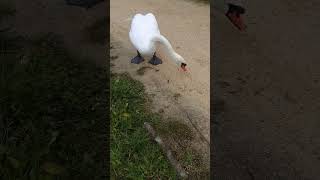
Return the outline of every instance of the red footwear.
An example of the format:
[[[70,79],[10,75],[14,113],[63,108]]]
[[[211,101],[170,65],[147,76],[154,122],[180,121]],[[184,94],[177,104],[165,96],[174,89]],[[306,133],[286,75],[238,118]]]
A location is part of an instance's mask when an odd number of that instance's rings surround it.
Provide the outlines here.
[[[241,31],[244,31],[246,28],[246,26],[243,21],[240,14],[235,12],[229,12],[227,13],[226,14],[226,15],[228,18],[233,24],[234,25]]]

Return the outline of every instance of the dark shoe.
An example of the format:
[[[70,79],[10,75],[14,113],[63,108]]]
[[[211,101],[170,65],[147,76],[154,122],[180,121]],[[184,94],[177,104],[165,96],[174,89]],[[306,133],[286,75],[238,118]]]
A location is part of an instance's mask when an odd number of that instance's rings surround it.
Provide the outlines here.
[[[228,18],[233,24],[234,25],[241,31],[245,30],[246,29],[246,25],[244,23],[242,19],[241,14],[243,14],[245,13],[245,9],[239,6],[234,5],[232,4],[228,4],[229,6],[228,13],[227,11],[226,15]]]
[[[230,12],[225,15],[228,17],[228,18],[233,24],[234,25],[241,31],[244,31],[246,28],[246,26],[243,21],[241,15],[235,12],[231,13]]]
[[[236,12],[240,14],[244,14],[245,13],[245,9],[243,7],[231,4],[228,4],[229,8],[228,12]]]

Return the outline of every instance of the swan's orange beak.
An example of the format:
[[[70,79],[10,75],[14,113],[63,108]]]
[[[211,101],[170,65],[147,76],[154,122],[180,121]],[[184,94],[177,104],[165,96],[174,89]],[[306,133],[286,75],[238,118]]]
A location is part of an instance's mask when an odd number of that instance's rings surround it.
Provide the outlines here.
[[[186,66],[186,64],[185,63],[181,63],[181,68],[185,71],[187,71]]]

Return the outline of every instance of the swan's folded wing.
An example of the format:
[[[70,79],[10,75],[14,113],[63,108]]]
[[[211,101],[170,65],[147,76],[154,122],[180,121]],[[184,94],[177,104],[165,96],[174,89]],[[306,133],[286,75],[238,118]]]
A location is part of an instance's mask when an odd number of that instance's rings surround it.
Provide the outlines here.
[[[142,38],[145,31],[145,28],[143,26],[144,16],[141,14],[136,14],[133,18],[131,23],[131,27],[129,35],[131,40],[136,45],[143,43],[142,40],[144,38]]]
[[[160,34],[158,24],[155,17],[152,13],[149,13],[145,15],[140,14],[136,14],[132,20],[131,26],[131,30],[135,32],[136,33],[140,33],[144,36],[150,34]]]
[[[147,26],[148,24],[148,29],[154,34],[160,34],[159,27],[157,21],[155,17],[152,13],[149,13],[145,15],[145,19]]]
[[[151,39],[155,36],[160,35],[157,22],[154,16],[150,13],[146,15],[144,15],[138,14],[134,16],[133,21],[132,19],[131,27],[129,35],[131,40],[133,44],[138,50],[143,52],[154,51],[154,44]]]

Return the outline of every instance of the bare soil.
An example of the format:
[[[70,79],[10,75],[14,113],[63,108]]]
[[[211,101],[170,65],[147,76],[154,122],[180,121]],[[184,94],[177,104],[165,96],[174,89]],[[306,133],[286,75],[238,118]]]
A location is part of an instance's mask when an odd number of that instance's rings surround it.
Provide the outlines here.
[[[217,108],[215,112],[212,141],[214,145],[213,159],[215,179],[239,179],[243,180],[250,179],[292,179],[320,179],[320,125],[319,121],[320,113],[320,86],[319,82],[320,78],[319,47],[319,43],[317,34],[320,30],[320,3],[314,0],[308,1],[270,0],[272,1],[246,1],[247,12],[246,21],[248,25],[247,32],[241,33],[231,25],[221,12],[214,11],[213,34],[214,38],[213,45],[213,70],[214,92],[213,103]]]

